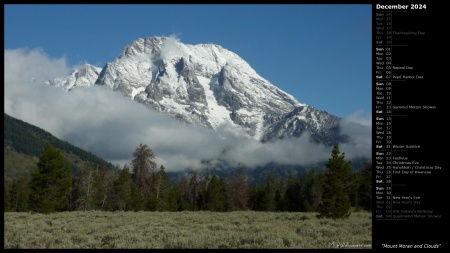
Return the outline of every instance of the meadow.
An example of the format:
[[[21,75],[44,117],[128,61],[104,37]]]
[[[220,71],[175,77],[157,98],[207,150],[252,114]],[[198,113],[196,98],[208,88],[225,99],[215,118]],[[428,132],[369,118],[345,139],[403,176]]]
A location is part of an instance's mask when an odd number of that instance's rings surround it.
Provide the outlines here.
[[[216,249],[223,248],[238,249],[242,248],[257,249],[313,249],[346,248],[371,249],[372,240],[372,214],[368,212],[353,212],[348,219],[338,219],[316,218],[317,213],[309,212],[259,212],[253,211],[219,212],[200,211],[192,212],[187,211],[179,212],[132,212],[74,211],[47,214],[11,212],[4,212],[4,248],[39,249],[101,249],[105,248],[144,249]]]

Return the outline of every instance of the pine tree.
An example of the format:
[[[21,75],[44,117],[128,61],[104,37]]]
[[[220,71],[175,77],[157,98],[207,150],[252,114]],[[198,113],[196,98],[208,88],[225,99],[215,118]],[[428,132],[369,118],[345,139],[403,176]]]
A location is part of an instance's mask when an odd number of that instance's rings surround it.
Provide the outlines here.
[[[26,177],[22,177],[17,180],[12,181],[11,192],[11,196],[12,210],[18,212],[24,212],[29,211],[29,200],[30,188],[29,184],[30,182],[29,178]]]
[[[186,175],[183,174],[180,179],[176,187],[178,212],[179,211],[181,211],[188,210],[189,196],[190,194],[189,183]]]
[[[355,207],[355,209],[359,209],[360,207],[360,187],[362,182],[363,176],[362,178],[362,173],[363,172],[359,171],[351,174],[349,186],[348,188],[350,201],[351,201],[351,205]]]
[[[11,196],[10,198],[11,190],[11,186],[9,181],[5,181],[4,188],[4,212],[10,212],[11,210]]]
[[[316,168],[311,168],[307,175],[300,179],[301,191],[302,206],[301,209],[302,211],[311,212],[316,211],[318,207],[322,201],[323,183],[323,175],[319,173]]]
[[[114,186],[116,195],[116,202],[118,210],[130,210],[131,200],[131,194],[132,180],[130,171],[128,166],[126,165],[125,164],[122,170],[119,175],[119,178],[114,182]]]
[[[134,159],[132,161],[133,169],[132,179],[135,186],[139,191],[146,199],[150,199],[150,175],[153,174],[156,167],[156,163],[154,162],[155,156],[152,149],[150,149],[146,144],[141,144],[134,150],[133,155]]]
[[[30,202],[31,210],[38,212],[45,213],[67,210],[69,201],[68,197],[70,193],[72,185],[72,172],[69,165],[65,162],[61,153],[59,150],[48,144],[45,149],[39,160],[37,169],[32,174],[31,187]]]
[[[361,183],[359,187],[359,197],[360,201],[359,202],[360,206],[367,210],[372,210],[372,164],[370,163],[365,163],[364,165],[364,169],[362,173]]]
[[[207,186],[207,189],[205,193],[205,210],[208,210],[216,212],[221,212],[225,211],[226,206],[225,205],[225,184],[223,180],[218,179],[216,175],[213,175]]]
[[[266,180],[266,184],[264,185],[263,192],[262,203],[261,203],[263,211],[275,211],[276,207],[276,194],[275,196],[276,190],[276,182],[275,169],[271,168],[268,173]]]
[[[171,187],[168,176],[165,172],[165,168],[162,164],[159,171],[155,175],[153,179],[153,191],[154,193],[152,197],[154,200],[155,205],[154,210],[159,211],[168,211],[170,210],[169,203],[168,199],[169,201]]]
[[[145,209],[145,200],[141,193],[140,192],[136,187],[133,187],[131,193],[130,210],[136,211],[140,211]]]
[[[278,211],[287,211],[286,192],[286,187],[285,180],[282,176],[278,181],[275,193],[276,209]]]
[[[189,186],[188,184],[189,189],[188,194],[188,210],[195,211],[197,211],[199,209],[197,201],[197,199],[200,193],[200,185],[199,174],[197,170],[193,171],[193,172],[189,181]]]
[[[287,210],[292,212],[305,211],[302,209],[302,205],[303,199],[301,193],[301,186],[300,181],[296,176],[291,174],[288,179],[285,196],[287,204]]]
[[[179,207],[178,208],[177,194],[177,190],[175,186],[171,186],[166,196],[167,210],[168,211],[177,211]]]
[[[348,218],[350,214],[351,203],[349,197],[347,189],[351,174],[351,161],[345,161],[345,153],[340,154],[339,146],[335,145],[332,151],[332,155],[327,164],[326,165],[325,176],[323,188],[322,204],[319,207],[319,218],[323,217],[336,219],[343,218]]]
[[[249,209],[256,211],[263,211],[262,204],[262,200],[264,195],[264,191],[263,187],[257,184],[256,184],[249,186],[248,194],[249,196],[248,205]]]

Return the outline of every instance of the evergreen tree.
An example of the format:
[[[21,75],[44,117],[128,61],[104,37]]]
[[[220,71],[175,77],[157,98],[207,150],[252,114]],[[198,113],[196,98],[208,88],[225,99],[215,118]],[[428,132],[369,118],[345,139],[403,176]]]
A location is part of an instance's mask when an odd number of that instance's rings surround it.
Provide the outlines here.
[[[39,160],[37,169],[32,174],[31,187],[30,202],[31,210],[38,212],[45,213],[67,210],[69,201],[68,197],[70,193],[72,185],[72,172],[69,165],[64,160],[60,151],[48,143],[45,149]]]
[[[154,201],[155,205],[153,210],[160,211],[169,211],[170,209],[169,201],[170,195],[171,187],[168,176],[165,172],[165,168],[162,164],[159,171],[157,172],[153,178],[153,193],[152,199],[154,199]]]
[[[167,211],[177,211],[178,209],[177,194],[177,190],[175,186],[171,186],[166,196],[165,200],[167,204]]]
[[[12,186],[12,191],[11,189],[12,196],[13,210],[17,212],[25,212],[29,211],[29,204],[30,186],[30,182],[29,178],[25,177],[20,177],[18,180],[14,180]]]
[[[264,188],[261,186],[257,184],[249,186],[248,192],[249,198],[248,204],[250,209],[256,211],[263,211],[262,202],[264,201],[262,201],[264,194]]]
[[[134,150],[133,155],[134,159],[132,161],[133,169],[132,179],[135,186],[139,191],[146,199],[150,199],[150,175],[153,174],[156,167],[156,163],[154,162],[155,156],[152,149],[150,149],[146,144],[141,144]]]
[[[300,191],[302,201],[301,210],[308,212],[315,212],[322,201],[323,183],[323,176],[314,168],[309,170],[307,175],[300,179],[301,190]]]
[[[198,171],[195,170],[192,174],[190,178],[188,188],[189,186],[188,197],[188,210],[195,211],[199,210],[197,199],[200,193],[200,182],[199,178]]]
[[[276,207],[276,200],[275,196],[276,190],[276,181],[275,172],[274,168],[271,168],[268,173],[266,180],[266,184],[264,186],[262,200],[261,198],[262,203],[261,204],[262,210],[267,211],[275,211]]]
[[[11,196],[10,198],[11,190],[11,186],[9,181],[5,181],[4,186],[4,212],[10,212],[11,210]]]
[[[145,209],[145,199],[144,197],[138,189],[139,188],[133,187],[132,190],[131,195],[131,199],[130,204],[131,202],[130,210],[136,211],[140,211]]]
[[[186,175],[183,174],[178,183],[176,188],[177,198],[178,211],[181,211],[188,210],[189,197],[190,193],[188,180]]]
[[[355,207],[355,209],[359,209],[360,207],[360,188],[362,181],[362,173],[363,172],[359,171],[351,174],[350,179],[349,187],[348,187],[350,202],[351,200],[351,205]]]
[[[132,180],[130,170],[128,166],[126,165],[125,164],[122,170],[119,175],[119,177],[115,182],[114,184],[116,196],[116,201],[117,209],[120,210],[130,210],[131,202],[131,194]]]
[[[24,212],[29,211],[29,203],[30,185],[29,187],[30,180],[26,177],[22,177],[17,180],[13,180],[10,193],[11,197],[11,205],[12,211],[20,212]]]
[[[331,157],[326,165],[325,176],[323,188],[322,204],[319,207],[319,218],[323,217],[336,219],[343,218],[348,218],[350,214],[351,203],[349,197],[347,188],[351,173],[351,161],[345,161],[345,153],[340,154],[339,146],[335,145],[332,151],[332,155]]]
[[[291,174],[288,179],[285,196],[287,205],[287,210],[291,212],[295,212],[304,211],[302,208],[303,198],[301,192],[301,185],[300,181],[296,176]]]
[[[364,169],[362,172],[361,179],[361,183],[359,187],[359,202],[360,206],[367,210],[372,210],[372,164],[370,163],[365,163],[364,165]]]
[[[223,180],[219,179],[218,179],[216,175],[213,175],[207,186],[207,189],[205,195],[205,210],[208,210],[216,212],[221,212],[225,211],[226,206],[225,205],[225,184]]]
[[[286,188],[285,179],[281,177],[277,183],[275,194],[276,210],[279,211],[287,211],[286,192]]]
[[[197,198],[197,205],[200,211],[201,210],[206,210],[206,194],[209,183],[211,179],[211,176],[208,172],[204,177],[204,179],[199,181],[199,192]]]

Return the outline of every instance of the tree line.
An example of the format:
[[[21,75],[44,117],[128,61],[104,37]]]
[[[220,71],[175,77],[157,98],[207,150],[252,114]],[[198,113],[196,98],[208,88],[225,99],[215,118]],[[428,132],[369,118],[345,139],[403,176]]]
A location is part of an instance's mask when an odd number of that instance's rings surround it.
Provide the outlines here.
[[[164,165],[156,166],[154,151],[145,144],[141,144],[133,151],[132,169],[127,165],[115,170],[109,169],[104,163],[96,166],[86,161],[79,171],[72,171],[71,166],[63,159],[61,151],[48,143],[40,158],[37,167],[30,179],[24,177],[5,184],[4,197],[4,211],[24,212],[29,211],[44,213],[81,210],[128,211],[194,211],[207,210],[217,212],[249,210],[261,211],[318,212],[318,217],[345,218],[350,215],[351,207],[367,210],[371,210],[371,164],[365,164],[364,171],[352,172],[351,162],[345,160],[345,153],[340,153],[338,145],[334,146],[331,156],[324,170],[310,169],[306,176],[300,177],[293,175],[286,177],[276,177],[275,168],[270,170],[263,184],[250,184],[245,164],[239,163],[234,173],[230,173],[222,178],[209,174],[201,176],[198,171],[183,175],[177,182],[171,182],[165,171]]]

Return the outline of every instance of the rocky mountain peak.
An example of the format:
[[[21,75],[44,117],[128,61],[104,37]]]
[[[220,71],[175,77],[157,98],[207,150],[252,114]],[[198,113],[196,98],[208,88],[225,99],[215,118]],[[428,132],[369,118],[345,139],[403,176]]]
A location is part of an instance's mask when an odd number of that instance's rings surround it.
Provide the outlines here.
[[[138,39],[124,47],[122,54],[116,60],[107,63],[103,69],[88,65],[83,65],[66,80],[53,80],[51,84],[70,87],[95,85],[103,85],[153,109],[167,114],[189,124],[196,124],[215,129],[224,124],[236,126],[246,137],[264,141],[270,141],[291,136],[298,136],[305,131],[312,131],[318,142],[329,142],[337,133],[336,128],[339,122],[339,118],[299,102],[292,96],[281,90],[259,75],[238,55],[218,45],[209,44],[189,45],[169,37],[151,37]]]

